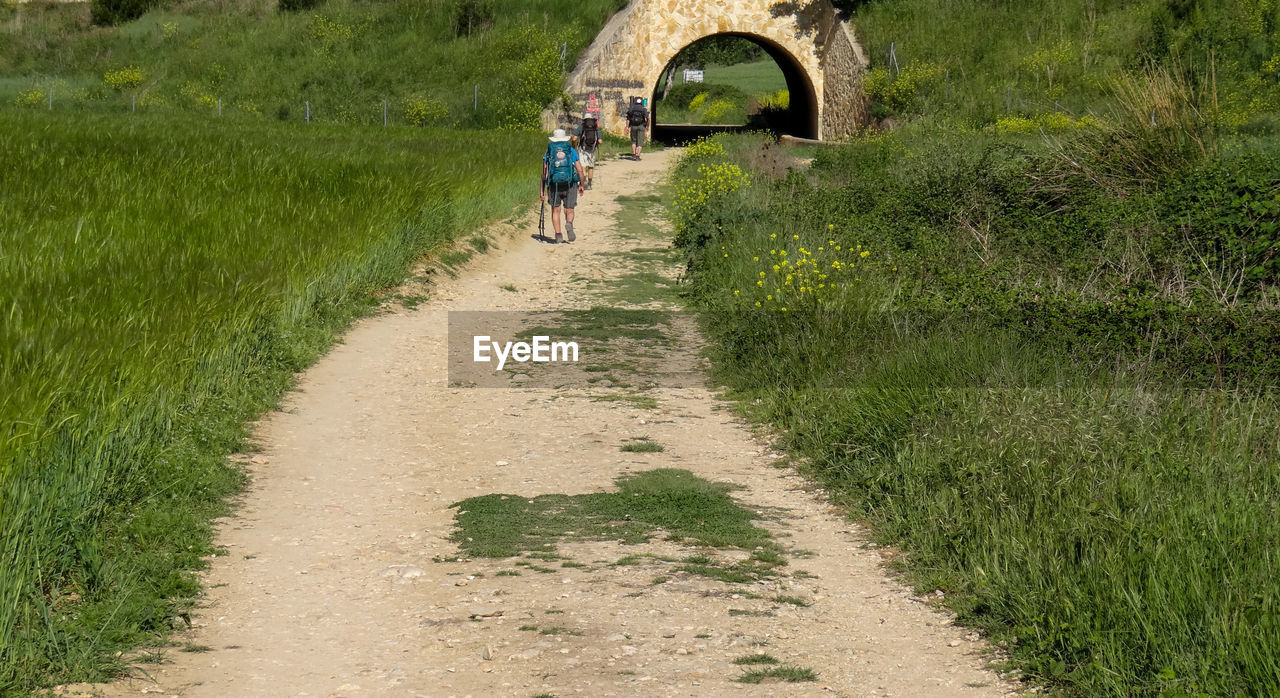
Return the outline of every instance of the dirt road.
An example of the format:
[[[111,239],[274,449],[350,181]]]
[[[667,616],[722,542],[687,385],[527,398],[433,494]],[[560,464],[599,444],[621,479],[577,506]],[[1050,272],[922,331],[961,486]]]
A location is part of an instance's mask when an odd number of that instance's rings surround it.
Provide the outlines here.
[[[395,309],[361,321],[331,353],[305,374],[280,411],[265,418],[257,431],[261,449],[247,464],[254,479],[236,515],[222,523],[218,540],[228,553],[211,561],[201,610],[161,663],[141,666],[150,676],[106,686],[67,687],[66,694],[212,696],[791,696],[818,695],[974,696],[1007,695],[1011,688],[983,667],[986,646],[886,577],[879,553],[799,478],[774,464],[778,456],[704,387],[654,388],[638,399],[606,399],[583,387],[490,389],[449,387],[446,368],[446,313],[451,310],[518,310],[583,307],[608,303],[622,287],[677,273],[633,213],[653,210],[618,195],[655,190],[673,155],[656,152],[640,162],[610,161],[599,167],[596,187],[580,202],[576,244],[555,246],[531,240],[537,218],[508,226],[494,236],[495,249],[433,287],[429,300],[413,310]],[[612,542],[564,542],[555,557],[462,559],[453,541],[455,502],[489,492],[529,496],[613,491],[616,477],[661,467],[686,469],[707,480],[737,483],[736,501],[772,513],[763,523],[792,554],[782,573],[743,584],[685,572],[674,562],[698,553],[712,560],[742,559],[749,552],[697,550],[659,539],[639,546]],[[778,666],[811,671],[816,681],[742,683],[745,672]],[[663,446],[662,452],[624,453],[619,446],[643,436]],[[780,665],[738,665],[734,660],[764,653]],[[647,257],[626,254],[631,247],[651,250]]]

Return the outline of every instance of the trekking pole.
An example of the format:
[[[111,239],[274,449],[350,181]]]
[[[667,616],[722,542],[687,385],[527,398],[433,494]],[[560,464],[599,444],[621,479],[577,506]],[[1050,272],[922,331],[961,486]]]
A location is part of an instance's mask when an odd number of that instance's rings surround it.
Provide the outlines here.
[[[545,220],[546,202],[544,199],[541,203],[539,222],[539,237],[540,241],[545,241]]]

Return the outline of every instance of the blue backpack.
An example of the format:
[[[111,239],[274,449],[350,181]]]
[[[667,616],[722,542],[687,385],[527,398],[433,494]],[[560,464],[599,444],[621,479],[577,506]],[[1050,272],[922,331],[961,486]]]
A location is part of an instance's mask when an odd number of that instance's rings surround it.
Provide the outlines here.
[[[544,158],[547,168],[547,179],[549,183],[558,185],[571,184],[577,181],[577,174],[572,155],[572,146],[567,142],[554,142],[549,144],[548,150]]]

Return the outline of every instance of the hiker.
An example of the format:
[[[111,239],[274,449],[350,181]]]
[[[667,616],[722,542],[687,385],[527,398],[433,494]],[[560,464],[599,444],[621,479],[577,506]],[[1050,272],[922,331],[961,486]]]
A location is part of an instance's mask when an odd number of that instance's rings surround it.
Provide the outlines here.
[[[584,174],[578,153],[570,144],[570,138],[564,129],[556,129],[549,139],[549,146],[544,158],[544,166],[540,189],[541,200],[545,202],[550,199],[552,210],[552,220],[556,243],[564,243],[561,232],[560,210],[562,206],[565,211],[565,222],[564,227],[568,242],[576,240],[573,226],[574,214],[578,196],[584,192],[583,184]]]
[[[645,107],[643,98],[633,97],[631,101],[631,105],[627,112],[627,120],[629,125],[633,151],[633,159],[640,160],[642,151],[650,121],[648,109]]]
[[[585,190],[591,190],[597,151],[601,140],[598,117],[597,113],[588,111],[584,114],[581,122],[575,131],[576,145],[582,165],[586,172],[586,179]]]

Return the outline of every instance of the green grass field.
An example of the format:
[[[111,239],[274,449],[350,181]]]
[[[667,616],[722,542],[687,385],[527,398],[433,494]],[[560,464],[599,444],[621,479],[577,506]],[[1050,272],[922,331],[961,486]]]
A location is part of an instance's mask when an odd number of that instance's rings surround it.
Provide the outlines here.
[[[781,69],[771,59],[729,66],[708,65],[704,72],[705,82],[731,85],[751,94],[766,94],[787,88]],[[679,85],[682,76],[678,75],[675,82]]]
[[[191,573],[211,551],[209,522],[242,479],[223,457],[244,446],[245,424],[274,403],[296,373],[320,355],[351,319],[369,308],[374,293],[401,280],[413,262],[487,219],[505,215],[530,196],[544,139],[541,135],[245,122],[229,124],[206,119],[7,113],[1,132],[0,283],[4,323],[0,324],[0,560],[0,694],[57,682],[103,678],[116,666],[118,653],[169,630],[197,588]],[[478,141],[491,154],[474,158]]]
[[[90,27],[88,3],[0,4],[0,103],[44,107],[51,89],[56,110],[121,113],[138,106],[140,110],[215,113],[220,99],[224,118],[303,121],[308,100],[314,121],[381,124],[383,100],[387,100],[390,123],[472,127],[538,127],[538,113],[562,93],[561,76],[614,10],[626,4],[620,0],[585,0],[575,5],[572,21],[558,20],[563,5],[552,0],[504,0],[493,7],[491,20],[462,35],[454,25],[455,0],[399,0],[374,3],[332,0],[304,12],[279,12],[275,0],[240,0],[232,4],[203,0],[183,0],[154,10],[120,27]],[[563,66],[559,54],[565,43],[569,50]]]

